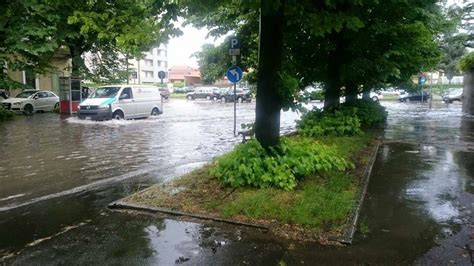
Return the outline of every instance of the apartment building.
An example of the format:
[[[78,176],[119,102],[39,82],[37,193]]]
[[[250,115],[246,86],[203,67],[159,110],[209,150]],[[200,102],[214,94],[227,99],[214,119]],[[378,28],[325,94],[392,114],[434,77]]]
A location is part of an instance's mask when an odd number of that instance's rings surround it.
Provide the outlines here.
[[[131,67],[137,71],[131,75],[129,81],[130,84],[149,84],[160,83],[161,81],[158,75],[158,72],[163,71],[166,73],[166,77],[163,81],[164,83],[168,81],[168,52],[167,45],[161,45],[158,47],[153,48],[145,54],[144,58],[137,60],[129,60]]]

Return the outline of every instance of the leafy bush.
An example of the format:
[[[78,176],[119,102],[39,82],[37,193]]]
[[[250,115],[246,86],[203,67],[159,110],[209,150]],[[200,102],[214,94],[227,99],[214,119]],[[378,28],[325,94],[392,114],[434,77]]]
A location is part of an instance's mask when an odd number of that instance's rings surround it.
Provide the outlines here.
[[[384,107],[379,103],[372,100],[358,100],[357,102],[345,103],[337,107],[327,110],[323,110],[316,108],[302,116],[301,120],[297,121],[297,127],[300,134],[310,137],[330,136],[354,136],[352,135],[362,134],[361,127],[373,127],[377,125],[385,123],[387,117],[387,113]]]
[[[462,71],[467,72],[474,68],[474,52],[471,52],[462,57],[459,63],[459,69]]]
[[[297,121],[297,126],[298,132],[304,136],[311,137],[317,137],[330,135],[335,136],[349,136],[362,134],[360,120],[356,115],[356,109],[354,108],[350,109],[346,108],[342,111],[338,109],[334,109],[329,111],[324,111],[315,107],[313,110],[308,112],[302,116],[301,120]]]
[[[319,172],[337,170],[342,171],[354,165],[347,161],[337,153],[335,149],[324,145],[307,138],[282,138],[281,144],[278,151],[274,150],[268,152],[255,140],[248,141],[247,143],[238,145],[235,150],[219,158],[215,162],[215,167],[210,171],[210,175],[217,178],[227,185],[234,187],[251,186],[261,188],[275,187],[287,190],[293,189],[297,184],[297,179]]]
[[[354,102],[350,102],[342,104],[340,108],[342,110],[348,109],[350,110],[355,108],[355,114],[358,118],[363,128],[364,127],[371,127],[379,125],[385,123],[387,118],[388,114],[385,107],[384,107],[378,102],[368,99],[370,100],[359,100]]]
[[[2,107],[0,107],[0,122],[3,121],[10,120],[14,118],[14,116],[13,112],[6,110]]]

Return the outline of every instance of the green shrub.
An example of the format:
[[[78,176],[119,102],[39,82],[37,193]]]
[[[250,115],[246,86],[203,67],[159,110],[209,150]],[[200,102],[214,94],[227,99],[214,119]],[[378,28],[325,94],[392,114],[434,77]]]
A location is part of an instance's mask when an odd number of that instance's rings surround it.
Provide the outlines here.
[[[2,107],[0,107],[0,123],[1,121],[12,120],[14,117],[14,113],[10,111],[6,110]]]
[[[474,68],[474,52],[471,52],[462,57],[459,63],[459,69],[462,71],[467,72]]]
[[[316,108],[302,116],[301,120],[297,121],[297,128],[299,133],[305,136],[311,137],[332,136],[354,136],[362,133],[361,127],[373,127],[385,123],[387,117],[387,113],[384,107],[379,103],[372,100],[360,100],[350,103],[345,103],[337,107],[327,110],[323,110]]]
[[[248,141],[247,143],[238,145],[235,150],[219,158],[215,162],[215,167],[210,171],[210,175],[217,178],[227,185],[234,187],[250,186],[254,187],[263,188],[273,187],[290,190],[296,187],[298,179],[320,172],[336,170],[342,171],[354,166],[338,154],[334,148],[326,146],[307,138],[282,138],[280,147],[278,151],[274,150],[268,152],[255,140]]]
[[[342,104],[340,108],[343,112],[347,109],[351,110],[355,107],[355,114],[358,118],[363,128],[364,127],[372,127],[383,124],[385,123],[387,118],[388,114],[385,107],[384,107],[378,102],[368,99],[370,100],[358,100],[354,102],[350,102]]]
[[[313,110],[308,112],[302,116],[301,120],[297,121],[297,126],[298,132],[304,136],[311,137],[330,136],[348,136],[357,135],[362,133],[360,121],[356,115],[356,109],[354,108],[350,109],[346,108],[342,111],[338,109],[334,109],[329,111],[324,111],[315,107]]]

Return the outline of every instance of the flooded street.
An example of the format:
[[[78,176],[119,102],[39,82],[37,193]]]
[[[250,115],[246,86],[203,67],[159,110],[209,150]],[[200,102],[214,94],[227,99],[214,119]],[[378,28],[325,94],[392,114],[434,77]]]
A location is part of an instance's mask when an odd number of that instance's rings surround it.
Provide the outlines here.
[[[13,122],[0,125],[2,138],[0,178],[0,255],[10,264],[42,264],[161,265],[185,264],[194,265],[275,265],[282,261],[289,265],[302,264],[448,264],[470,265],[471,254],[464,248],[473,232],[474,188],[474,118],[462,117],[460,104],[445,105],[438,102],[432,110],[419,104],[409,103],[383,102],[389,112],[388,123],[372,174],[360,221],[360,231],[351,247],[326,247],[309,243],[289,242],[273,239],[270,234],[253,229],[213,223],[185,222],[153,216],[111,212],[105,208],[108,203],[148,186],[179,175],[231,149],[241,139],[233,136],[233,104],[171,100],[165,104],[165,113],[157,118],[133,121],[86,122],[71,118],[61,118],[54,114],[39,114],[32,117],[21,117]],[[254,118],[254,103],[238,105],[238,124],[251,122]],[[298,113],[282,113],[282,132],[292,130]]]

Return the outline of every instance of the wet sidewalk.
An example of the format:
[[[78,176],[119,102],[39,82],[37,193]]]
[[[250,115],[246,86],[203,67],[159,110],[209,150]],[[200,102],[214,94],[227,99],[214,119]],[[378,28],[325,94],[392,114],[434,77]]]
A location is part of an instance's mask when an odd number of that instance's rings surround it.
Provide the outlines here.
[[[283,262],[288,265],[329,264],[333,265],[364,264],[401,264],[444,265],[448,264],[471,265],[472,255],[468,250],[473,241],[474,179],[474,119],[461,116],[460,105],[438,105],[432,110],[418,104],[385,103],[389,112],[389,120],[384,138],[385,144],[381,146],[373,170],[354,245],[346,247],[331,247],[305,243],[282,241],[258,230],[215,223],[185,222],[143,214],[116,213],[105,210],[105,205],[121,194],[128,183],[117,184],[111,187],[39,203],[34,207],[41,212],[21,209],[10,212],[11,218],[0,224],[3,233],[8,232],[6,226],[22,225],[32,233],[31,225],[44,226],[43,231],[51,227],[50,234],[46,233],[7,261],[15,265],[35,264],[56,265],[61,264],[144,265],[276,265]],[[21,234],[17,238],[12,234],[7,237],[2,236],[0,241],[20,242]],[[29,225],[20,221],[32,217],[38,218]],[[46,221],[56,214],[55,226]],[[145,174],[137,179],[149,180]],[[53,229],[62,224],[64,230]],[[130,187],[130,194],[137,187]],[[72,224],[71,217],[77,217]]]

